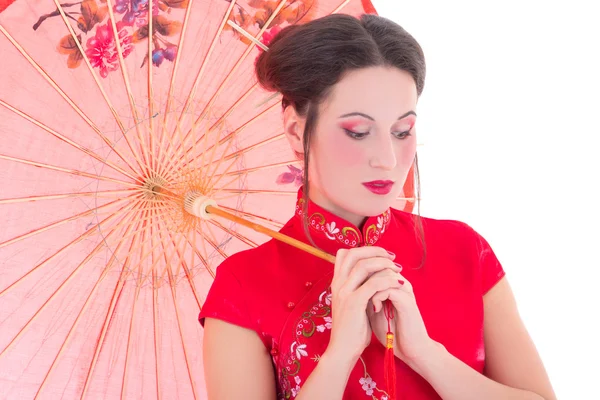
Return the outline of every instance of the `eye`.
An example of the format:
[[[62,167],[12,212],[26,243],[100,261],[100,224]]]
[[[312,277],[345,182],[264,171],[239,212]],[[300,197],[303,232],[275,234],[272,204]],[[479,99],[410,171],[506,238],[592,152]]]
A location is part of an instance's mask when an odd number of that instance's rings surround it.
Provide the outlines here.
[[[411,136],[413,135],[409,132],[411,131],[406,131],[402,132],[393,132],[392,134],[397,138],[403,140],[401,139],[405,139],[409,136]]]
[[[351,130],[347,129],[344,128],[345,133],[352,138],[358,140],[360,140],[366,137],[369,133],[370,132],[361,133],[363,132],[355,132]]]

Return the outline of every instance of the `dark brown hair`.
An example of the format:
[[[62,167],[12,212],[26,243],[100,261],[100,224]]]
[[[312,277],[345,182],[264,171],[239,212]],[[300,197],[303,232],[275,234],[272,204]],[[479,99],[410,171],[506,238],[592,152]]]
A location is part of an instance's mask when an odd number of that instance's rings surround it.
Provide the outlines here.
[[[261,86],[270,91],[279,92],[282,96],[282,105],[284,109],[289,106],[293,106],[298,114],[306,118],[303,140],[304,147],[303,212],[304,229],[310,241],[314,244],[309,232],[307,210],[309,187],[308,174],[310,142],[319,116],[319,107],[326,98],[335,84],[341,80],[345,73],[366,67],[385,66],[395,67],[411,74],[415,82],[418,96],[422,94],[426,70],[424,55],[422,49],[415,39],[398,24],[383,17],[365,14],[358,18],[342,14],[333,14],[302,24],[289,26],[281,30],[269,44],[269,50],[260,54],[256,62],[256,75]],[[424,252],[421,267],[424,263],[426,254],[424,234],[420,213],[420,182],[418,168],[418,161],[415,154],[415,173],[418,213],[417,223]]]

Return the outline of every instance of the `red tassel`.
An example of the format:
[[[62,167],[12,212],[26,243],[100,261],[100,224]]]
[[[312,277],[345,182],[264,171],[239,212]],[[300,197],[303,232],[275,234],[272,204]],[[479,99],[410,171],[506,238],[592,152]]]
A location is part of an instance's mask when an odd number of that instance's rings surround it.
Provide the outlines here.
[[[391,331],[391,321],[393,318],[393,311],[391,302],[388,300],[385,305],[385,313],[388,323],[388,331],[386,337],[386,347],[384,361],[384,371],[385,383],[387,390],[389,400],[396,400],[396,374],[394,350],[394,335]]]

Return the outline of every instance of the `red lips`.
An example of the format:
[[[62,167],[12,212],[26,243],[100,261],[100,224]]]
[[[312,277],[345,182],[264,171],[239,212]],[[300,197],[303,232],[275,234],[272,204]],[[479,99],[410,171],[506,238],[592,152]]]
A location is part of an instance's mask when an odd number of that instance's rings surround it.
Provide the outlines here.
[[[389,180],[375,180],[377,181],[365,182],[362,184],[373,193],[380,195],[384,195],[388,194],[391,190],[393,186],[394,182]]]

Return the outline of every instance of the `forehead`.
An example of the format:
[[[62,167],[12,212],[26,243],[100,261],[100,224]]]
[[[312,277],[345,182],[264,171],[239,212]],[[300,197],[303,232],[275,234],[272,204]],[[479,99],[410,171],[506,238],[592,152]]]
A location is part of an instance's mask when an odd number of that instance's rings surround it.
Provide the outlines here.
[[[417,91],[415,82],[411,75],[407,72],[394,67],[388,67],[378,66],[349,71],[332,89],[324,104],[326,113],[342,115],[343,113],[356,111],[365,113],[374,117],[387,118],[390,114],[396,118],[407,111],[415,109],[417,101]]]

